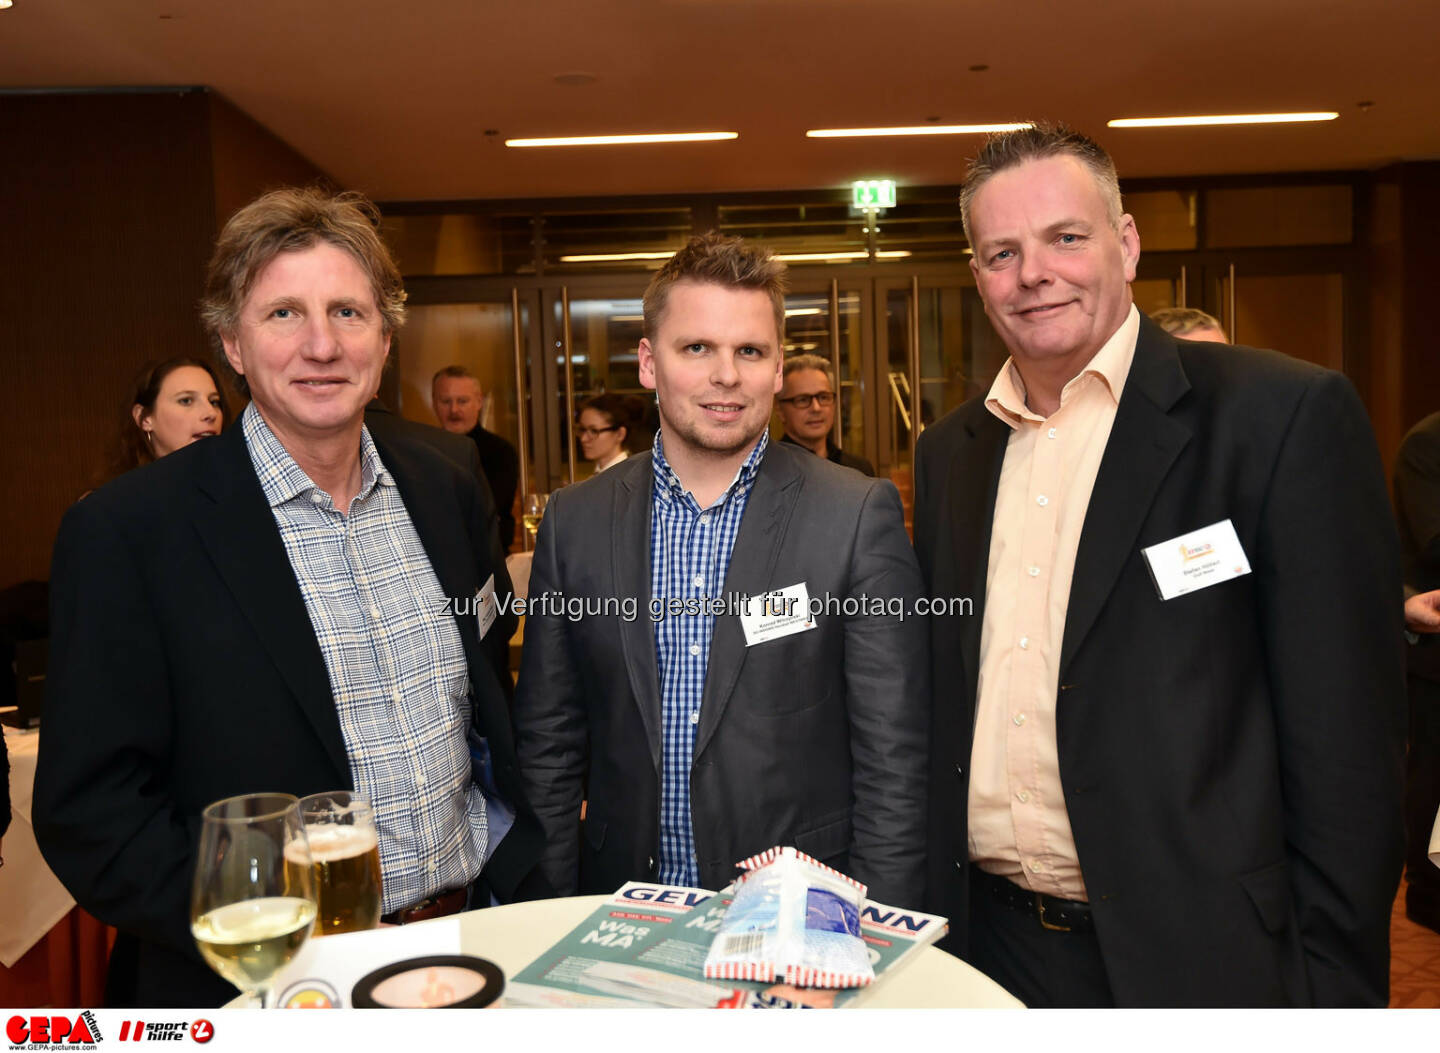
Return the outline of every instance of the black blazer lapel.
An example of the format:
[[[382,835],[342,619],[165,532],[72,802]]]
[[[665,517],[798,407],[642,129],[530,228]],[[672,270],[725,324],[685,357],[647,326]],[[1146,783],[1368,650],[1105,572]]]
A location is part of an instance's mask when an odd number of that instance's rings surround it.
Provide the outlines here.
[[[1059,667],[1061,678],[1100,613],[1137,541],[1142,524],[1167,473],[1192,436],[1189,428],[1169,415],[1169,411],[1190,388],[1173,340],[1142,315],[1137,348],[1091,495],[1077,551]]]
[[[990,540],[1001,468],[1012,429],[985,408],[983,402],[976,402],[965,425],[965,439],[958,445],[950,464],[949,515],[956,572],[962,587],[968,585],[968,591],[960,592],[974,601],[973,615],[959,619],[961,629],[960,650],[963,667],[963,683],[968,685],[973,717],[974,692],[979,670],[979,653],[986,597]]]
[[[194,525],[209,555],[244,616],[292,690],[302,712],[319,737],[337,770],[349,778],[349,766],[325,662],[273,515],[254,472],[239,424],[206,445],[207,460],[198,473],[199,487],[207,499],[197,509]]]
[[[775,569],[789,519],[799,493],[799,473],[792,462],[772,445],[763,457],[741,521],[722,591],[725,596],[760,596],[775,586]],[[740,617],[728,613],[715,617],[694,752],[699,756],[718,726],[743,668],[747,652]],[[797,582],[784,582],[784,588]]]
[[[661,701],[653,622],[648,615],[648,600],[652,594],[651,569],[651,509],[653,482],[653,464],[649,454],[631,458],[608,470],[618,473],[611,516],[611,564],[615,576],[611,594],[621,598],[634,597],[640,609],[634,619],[619,619],[619,630],[631,690],[645,728],[652,761],[658,774],[661,763]]]

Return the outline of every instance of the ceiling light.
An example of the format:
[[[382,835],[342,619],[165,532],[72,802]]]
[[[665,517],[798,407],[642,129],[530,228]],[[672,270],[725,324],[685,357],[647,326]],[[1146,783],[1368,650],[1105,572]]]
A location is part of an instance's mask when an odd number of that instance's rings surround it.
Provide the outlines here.
[[[569,263],[616,262],[660,260],[668,259],[675,254],[672,250],[662,252],[639,252],[600,254],[562,255],[559,262]]]
[[[0,9],[6,9],[12,7],[13,0],[0,0]]]
[[[731,140],[739,138],[737,132],[689,132],[624,135],[609,135],[516,139],[505,139],[506,147],[540,147],[645,144]]]
[[[806,131],[806,137],[817,138],[937,135],[974,134],[1015,131],[1032,127],[1030,122],[1016,123],[960,125],[934,125],[858,128],[816,129]]]
[[[1297,112],[1285,113],[1190,116],[1115,119],[1107,122],[1107,126],[1113,128],[1161,127],[1174,127],[1295,123],[1327,121],[1335,119],[1340,115],[1336,112]]]
[[[808,307],[806,308],[787,308],[785,311],[785,317],[808,316],[819,316],[823,311],[817,307]]]
[[[673,251],[641,252],[562,255],[558,260],[562,263],[590,263],[646,261],[665,260],[674,255]],[[854,251],[778,254],[773,258],[786,262],[819,262],[869,259],[869,252],[862,250]],[[913,254],[908,250],[882,250],[875,253],[876,259],[895,259],[908,257]],[[799,313],[812,313],[803,308]],[[814,309],[814,313],[819,313],[819,309]]]
[[[778,254],[774,258],[787,262],[819,262],[869,259],[869,253],[862,250],[857,251]],[[875,252],[876,259],[895,259],[909,257],[912,253],[908,250],[885,250]]]

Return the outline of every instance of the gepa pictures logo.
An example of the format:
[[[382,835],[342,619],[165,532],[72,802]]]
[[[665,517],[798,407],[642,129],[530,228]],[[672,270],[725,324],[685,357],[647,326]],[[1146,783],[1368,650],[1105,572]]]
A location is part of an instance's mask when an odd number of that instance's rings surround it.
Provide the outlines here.
[[[73,1018],[61,1015],[12,1015],[6,1023],[6,1035],[13,1049],[44,1047],[71,1049],[82,1047],[93,1048],[103,1039],[98,1024],[92,1012],[85,1011]]]

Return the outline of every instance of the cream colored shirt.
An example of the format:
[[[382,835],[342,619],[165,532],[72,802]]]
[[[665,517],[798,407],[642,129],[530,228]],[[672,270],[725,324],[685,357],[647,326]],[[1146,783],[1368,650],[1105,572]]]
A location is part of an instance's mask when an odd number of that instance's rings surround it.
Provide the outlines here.
[[[1059,408],[1046,420],[1026,408],[1024,384],[1011,359],[1000,372],[986,398],[986,408],[1012,428],[1000,474],[988,560],[977,691],[978,699],[968,803],[970,860],[1037,892],[1078,900],[1088,899],[1062,791],[1057,748],[1056,711],[1060,656],[1076,553],[1089,501],[1134,353],[1140,317],[1133,305],[1127,318],[1084,369],[1063,388]]]
[[[628,452],[622,448],[617,453],[611,460],[603,463],[596,462],[595,471],[595,475],[621,462],[629,456]]]

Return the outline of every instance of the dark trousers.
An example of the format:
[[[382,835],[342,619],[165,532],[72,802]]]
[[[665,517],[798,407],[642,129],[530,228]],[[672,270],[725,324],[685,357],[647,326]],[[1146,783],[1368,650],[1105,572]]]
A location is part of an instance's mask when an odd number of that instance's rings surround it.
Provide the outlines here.
[[[1406,762],[1405,817],[1407,840],[1406,874],[1407,880],[1406,911],[1413,920],[1440,932],[1440,868],[1428,860],[1428,845],[1440,805],[1440,683],[1411,673],[1407,679],[1409,698],[1409,743]]]
[[[969,947],[966,960],[1032,1008],[1101,1008],[1115,1005],[1095,932],[1059,932],[1043,928],[1037,916],[1015,910],[999,901],[985,884],[992,879],[971,866],[970,881]]]

